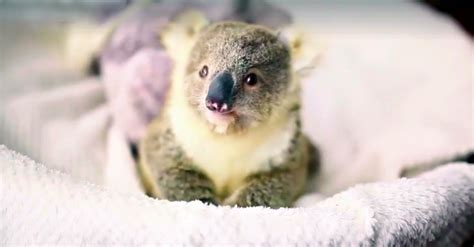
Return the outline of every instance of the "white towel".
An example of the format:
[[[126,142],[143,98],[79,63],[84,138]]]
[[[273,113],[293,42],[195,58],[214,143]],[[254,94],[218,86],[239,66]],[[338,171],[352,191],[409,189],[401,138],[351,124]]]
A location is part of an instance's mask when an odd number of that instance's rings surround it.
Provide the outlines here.
[[[404,243],[424,243],[433,239],[440,244],[454,243],[472,229],[472,168],[465,165],[449,165],[416,179],[396,180],[402,168],[408,165],[446,157],[474,149],[472,62],[472,41],[449,20],[434,14],[414,3],[400,3],[400,18],[408,22],[392,22],[377,15],[367,17],[360,23],[348,23],[344,10],[320,11],[316,17],[312,11],[317,8],[298,9],[301,5],[287,6],[297,21],[315,28],[315,33],[329,45],[316,72],[303,86],[303,118],[305,131],[319,146],[323,155],[321,175],[316,181],[314,190],[324,194],[308,194],[297,203],[301,208],[274,210],[260,208],[244,209],[206,206],[199,203],[174,203],[153,200],[135,192],[139,190],[129,153],[123,152],[128,148],[112,125],[100,82],[96,79],[52,84],[29,94],[15,96],[9,89],[19,85],[30,85],[26,81],[38,79],[43,83],[49,77],[9,76],[2,74],[0,105],[0,141],[43,163],[47,168],[23,161],[3,148],[1,152],[0,207],[0,244],[43,243],[132,243],[283,243],[317,243],[334,245]],[[359,183],[378,180],[391,182],[358,186],[319,203],[325,197]],[[372,34],[365,29],[370,24],[380,27],[394,25],[389,31],[377,29]],[[35,63],[52,74],[58,73],[58,68],[44,68],[45,63]],[[23,63],[18,72],[32,71],[28,64]],[[129,174],[125,181],[113,174]],[[68,175],[63,175],[48,169],[59,170]],[[42,62],[52,57],[40,57]]]
[[[311,207],[275,210],[261,207],[247,208],[215,207],[196,202],[172,202],[152,199],[142,195],[119,193],[105,190],[91,184],[78,182],[67,175],[53,171],[23,156],[0,147],[0,229],[0,245],[49,244],[127,245],[150,244],[185,244],[194,246],[228,244],[256,244],[275,245],[374,246],[437,244],[442,246],[460,244],[474,229],[474,167],[463,164],[451,164],[435,170],[415,179],[403,179],[396,182],[359,185]]]

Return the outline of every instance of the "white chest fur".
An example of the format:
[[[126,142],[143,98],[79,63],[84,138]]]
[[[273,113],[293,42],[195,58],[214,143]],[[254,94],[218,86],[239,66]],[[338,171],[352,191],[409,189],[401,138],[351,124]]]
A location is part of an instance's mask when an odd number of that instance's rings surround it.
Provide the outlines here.
[[[230,192],[236,189],[248,175],[260,171],[264,171],[270,168],[269,163],[270,159],[276,164],[280,163],[283,158],[284,151],[288,149],[296,127],[295,123],[295,119],[287,119],[276,121],[271,124],[256,128],[244,134],[234,135],[222,135],[212,132],[195,113],[184,105],[171,107],[169,115],[176,139],[180,144],[185,152],[193,161],[196,166],[203,170],[206,174],[214,183],[218,193],[228,190]]]

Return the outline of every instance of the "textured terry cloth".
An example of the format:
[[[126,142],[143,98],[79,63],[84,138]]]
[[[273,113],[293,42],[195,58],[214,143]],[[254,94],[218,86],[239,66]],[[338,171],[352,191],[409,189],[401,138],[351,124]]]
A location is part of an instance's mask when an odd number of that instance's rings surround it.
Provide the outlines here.
[[[368,15],[356,22],[352,22],[344,9],[304,6],[295,3],[287,8],[302,27],[314,27],[314,31],[328,46],[316,71],[303,85],[303,124],[305,131],[319,146],[323,155],[321,174],[313,191],[323,191],[323,195],[308,194],[298,202],[297,206],[326,205],[328,201],[315,204],[325,196],[362,182],[396,180],[404,166],[448,158],[474,148],[472,62],[472,42],[451,20],[435,14],[415,3],[406,2],[394,6],[385,2],[379,11],[393,11],[393,7],[401,8],[396,21],[390,18],[390,14]],[[63,76],[62,61],[58,56],[37,55],[32,64],[21,60],[1,59],[10,70],[2,69],[0,88],[0,142],[39,161],[48,167],[69,174],[62,180],[89,182],[106,187],[115,195],[139,190],[134,176],[125,169],[130,169],[130,159],[123,133],[118,133],[112,122],[101,82],[95,78],[82,80],[78,77]],[[428,200],[432,194],[443,196],[449,191],[442,189],[436,193],[429,189],[424,197],[418,189],[412,197],[390,197],[383,213],[375,217],[382,227],[396,227],[411,223],[412,217],[388,219],[393,211],[410,212],[421,208],[393,208],[391,204],[403,199],[411,201]],[[189,218],[207,220],[208,216],[221,213],[224,219],[237,220],[227,214],[228,208],[196,207],[206,209],[201,211],[188,204],[159,202],[169,207],[158,214],[166,220],[174,221],[166,216],[175,207]],[[66,203],[67,196],[73,196],[74,192],[48,189],[51,198],[45,198],[45,203],[61,202],[58,212],[65,213],[67,203],[79,209],[98,206],[95,203],[109,204],[98,197],[91,199],[84,197],[84,205],[77,199]],[[241,210],[257,220],[272,217],[280,213],[309,212],[305,209],[299,208],[291,211],[250,209]],[[334,243],[346,241],[338,230],[341,222],[326,220],[326,224],[308,234],[315,238],[320,238],[317,231],[329,234],[329,227],[334,230]],[[57,228],[64,232],[58,233],[47,227],[58,240],[76,234],[88,234],[89,228],[74,229],[72,220],[65,219],[60,223],[71,228]],[[14,33],[26,32],[25,46],[14,46],[3,50],[21,58],[21,48],[37,46],[39,42],[31,43],[34,33],[13,26]],[[109,211],[109,221],[97,220],[103,226],[126,227],[118,223],[124,217]],[[360,192],[355,198],[363,197],[367,202],[378,201],[375,190],[355,188]],[[22,211],[42,214],[45,206],[36,211],[35,207],[43,202],[30,204],[26,195]],[[405,183],[406,189],[416,188],[410,181],[420,181],[415,179],[384,184],[395,190]],[[266,226],[275,228],[275,235],[282,232],[278,226],[292,221],[277,218]],[[114,204],[119,211],[123,205],[133,204],[137,197],[118,196],[124,200]],[[156,219],[157,212],[140,214],[138,209],[131,217]],[[445,179],[447,183],[463,183],[453,172],[446,173],[451,175]],[[16,211],[19,220],[24,219],[22,214],[10,207],[1,211],[2,216]],[[25,185],[38,176],[32,175],[15,181]],[[438,171],[435,179],[429,181],[435,189],[443,173]],[[309,223],[301,217],[294,219],[310,225],[320,224],[315,219]],[[243,234],[252,234],[251,225],[242,226]],[[13,90],[21,85],[29,87],[24,94]],[[155,204],[151,199],[144,199],[143,209]],[[106,216],[84,214],[85,219],[101,218]],[[134,229],[149,229],[141,220]],[[2,193],[6,185],[15,185],[1,178]],[[426,210],[438,215],[439,206]],[[21,41],[0,43],[0,45],[17,45]],[[14,229],[0,221],[3,236],[3,229]],[[307,217],[325,219],[332,214]],[[177,231],[184,223],[180,225],[167,224]],[[178,238],[175,234],[165,233],[163,237]],[[136,238],[142,240],[140,231],[135,231]],[[100,233],[102,228],[96,226],[93,230]],[[16,37],[11,33],[0,38]],[[58,176],[51,171],[53,182]],[[1,174],[7,174],[8,169],[1,169]],[[132,175],[126,179],[120,177],[124,174]],[[295,226],[295,231],[307,231]],[[159,237],[146,233],[151,239]],[[373,238],[384,236],[383,231]],[[15,230],[27,229],[26,225]],[[50,180],[41,174],[42,180]],[[55,43],[52,47],[63,47]],[[18,193],[11,196],[22,196]]]
[[[77,182],[69,176],[47,168],[2,146],[0,150],[0,213],[0,245],[44,244],[184,244],[196,246],[216,244],[325,245],[339,246],[343,245],[380,246],[433,244],[442,246],[459,244],[474,231],[474,167],[461,163],[453,163],[429,172],[418,178],[359,185],[310,207],[273,209],[259,207],[247,208],[216,207],[196,202],[173,202],[152,199],[142,195],[132,195],[108,191],[87,183]]]

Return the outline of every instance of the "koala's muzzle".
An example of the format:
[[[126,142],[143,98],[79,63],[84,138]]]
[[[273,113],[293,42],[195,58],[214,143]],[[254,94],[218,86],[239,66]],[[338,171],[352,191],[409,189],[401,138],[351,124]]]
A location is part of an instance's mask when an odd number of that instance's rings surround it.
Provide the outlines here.
[[[210,111],[214,111],[218,112],[223,113],[229,112],[232,108],[233,98],[233,93],[234,81],[231,74],[228,72],[224,72],[217,75],[210,84],[208,94],[206,98],[206,106]]]

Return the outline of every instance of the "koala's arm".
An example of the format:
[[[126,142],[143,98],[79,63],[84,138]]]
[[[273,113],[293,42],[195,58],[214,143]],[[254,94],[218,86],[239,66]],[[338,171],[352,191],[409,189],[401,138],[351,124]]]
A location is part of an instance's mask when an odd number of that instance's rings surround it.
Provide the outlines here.
[[[176,144],[174,136],[171,130],[165,122],[161,122],[157,120],[149,128],[145,137],[140,144],[140,165],[139,169],[145,189],[148,195],[159,198],[174,201],[189,201],[198,200],[215,204],[219,204],[218,203],[213,182],[208,177],[193,166],[190,160],[186,158],[180,147]]]
[[[275,164],[277,168],[264,172],[258,173],[248,177],[245,184],[226,199],[225,204],[231,205],[235,205],[243,207],[256,206],[265,206],[273,208],[286,207],[290,207],[299,195],[304,191],[308,174],[308,169],[310,164],[314,159],[314,148],[304,136],[300,135],[289,149],[284,161],[280,164]]]

